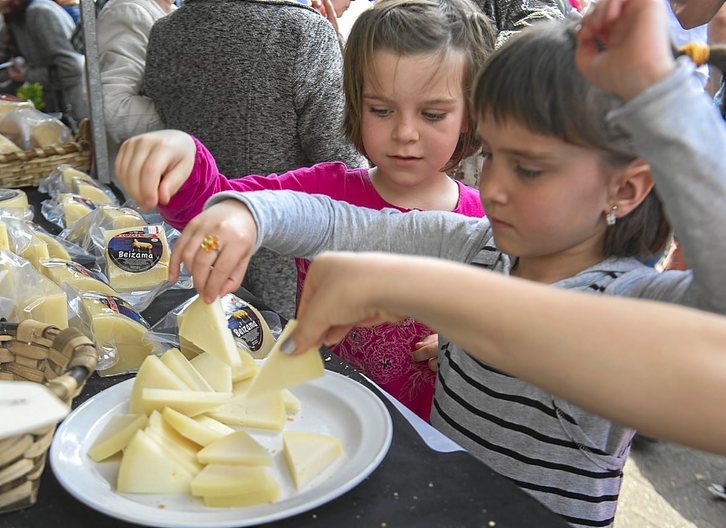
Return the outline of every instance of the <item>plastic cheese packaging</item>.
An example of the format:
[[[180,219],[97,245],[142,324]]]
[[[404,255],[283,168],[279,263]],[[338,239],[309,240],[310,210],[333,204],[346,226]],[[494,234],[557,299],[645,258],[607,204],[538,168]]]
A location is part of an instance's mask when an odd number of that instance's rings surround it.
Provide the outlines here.
[[[280,346],[294,330],[298,323],[294,319],[289,321],[280,337],[255,377],[246,395],[249,400],[255,398],[291,387],[312,379],[323,376],[325,368],[318,348],[312,348],[300,354],[294,355],[283,354],[280,350]]]
[[[64,164],[57,167],[57,169],[60,173],[64,185],[67,190],[71,190],[74,185],[74,179],[77,179],[83,182],[88,182],[93,183],[94,181],[91,176],[66,164]]]
[[[78,220],[84,217],[96,209],[96,205],[91,201],[77,194],[71,193],[63,193],[58,195],[57,200],[60,204],[62,208],[64,221],[66,227],[70,226]]]
[[[159,225],[149,225],[132,228],[124,228],[104,231],[107,272],[111,286],[116,290],[122,292],[131,291],[152,290],[167,280],[170,251],[163,228]]]
[[[143,414],[121,414],[112,416],[89,450],[88,454],[94,461],[99,462],[119,452],[125,448],[137,430],[142,429],[148,424],[148,417]]]
[[[81,299],[87,318],[91,322],[92,330],[99,353],[103,360],[99,363],[113,363],[109,366],[98,370],[100,376],[107,376],[135,371],[139,368],[148,355],[152,353],[154,348],[153,344],[145,339],[147,335],[149,326],[143,318],[121,298],[89,292],[82,292]]]
[[[24,210],[28,208],[29,204],[27,196],[24,191],[17,189],[4,189],[0,189],[0,209],[20,209]]]
[[[299,431],[285,431],[283,435],[283,447],[286,463],[297,488],[301,489],[309,482],[319,474],[342,454],[342,446],[338,438],[328,435]]]
[[[6,224],[0,220],[0,250],[10,251],[10,248]]]
[[[97,205],[104,204],[112,204],[116,202],[111,196],[108,191],[98,184],[93,179],[89,180],[77,177],[72,177],[72,191],[77,194],[89,200]]]
[[[219,298],[210,304],[205,303],[201,297],[196,296],[178,319],[179,323],[179,336],[199,350],[215,356],[234,370],[242,366],[242,361],[235,342],[228,328],[227,322]]]
[[[56,258],[48,258],[46,259],[40,259],[40,271],[47,277],[60,286],[66,283],[71,285],[73,288],[83,292],[94,292],[110,296],[118,296],[117,292],[102,280],[100,275],[93,272],[81,265],[71,260]]]

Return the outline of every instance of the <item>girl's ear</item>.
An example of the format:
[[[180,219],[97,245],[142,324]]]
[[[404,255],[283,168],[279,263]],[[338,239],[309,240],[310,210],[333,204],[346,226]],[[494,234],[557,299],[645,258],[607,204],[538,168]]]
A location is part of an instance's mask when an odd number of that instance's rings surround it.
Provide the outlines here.
[[[619,172],[619,173],[613,180],[613,186],[611,194],[611,199],[607,207],[606,214],[616,205],[616,217],[623,217],[627,215],[640,205],[646,198],[653,188],[654,184],[649,164],[641,159],[636,159]]]

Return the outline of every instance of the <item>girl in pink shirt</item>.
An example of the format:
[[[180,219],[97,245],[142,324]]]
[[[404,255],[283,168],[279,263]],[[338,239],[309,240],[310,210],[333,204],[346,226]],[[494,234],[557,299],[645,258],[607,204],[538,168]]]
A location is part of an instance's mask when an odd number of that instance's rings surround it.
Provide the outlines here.
[[[158,207],[163,217],[180,230],[201,211],[206,200],[218,191],[237,190],[286,189],[327,196],[371,209],[394,208],[400,210],[447,210],[474,217],[484,216],[478,191],[449,178],[446,172],[479,147],[468,97],[473,76],[494,47],[490,21],[468,0],[392,0],[380,3],[360,15],[351,31],[343,60],[346,103],[343,130],[350,141],[370,159],[373,169],[350,169],[338,162],[323,163],[283,173],[229,180],[219,172],[211,153],[195,138],[178,131],[160,131],[132,138],[121,147],[115,170],[129,195],[144,208]],[[332,351],[365,374],[425,420],[429,420],[437,365],[437,336],[425,325],[408,318],[400,323],[353,329]],[[302,287],[309,262],[298,259],[298,293]]]

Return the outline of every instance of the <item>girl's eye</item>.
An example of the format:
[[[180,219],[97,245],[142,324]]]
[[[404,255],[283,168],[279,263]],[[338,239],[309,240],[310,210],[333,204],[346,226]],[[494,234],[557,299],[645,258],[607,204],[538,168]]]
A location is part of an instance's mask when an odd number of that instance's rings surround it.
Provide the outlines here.
[[[389,109],[381,107],[370,107],[368,111],[378,117],[387,117],[391,113]]]
[[[533,179],[541,175],[543,171],[539,169],[528,168],[517,164],[515,167],[515,172],[519,175],[525,178],[529,179]]]
[[[422,114],[426,120],[434,122],[443,120],[446,116],[446,113],[438,112],[423,112]]]

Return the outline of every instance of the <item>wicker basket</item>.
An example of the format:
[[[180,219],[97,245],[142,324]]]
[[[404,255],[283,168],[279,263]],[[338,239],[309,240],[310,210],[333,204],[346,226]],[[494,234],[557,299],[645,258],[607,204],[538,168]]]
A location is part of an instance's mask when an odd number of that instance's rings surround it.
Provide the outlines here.
[[[0,380],[21,380],[43,383],[65,403],[70,404],[73,398],[80,392],[89,376],[94,372],[98,353],[90,340],[75,329],[62,330],[30,319],[18,324],[0,322]],[[0,440],[0,513],[6,512],[30,506],[36,502],[41,475],[44,469],[47,453],[57,424],[53,424],[45,429]]]
[[[46,147],[41,147],[30,150],[0,154],[0,188],[15,188],[36,185],[60,164],[67,164],[81,171],[88,172],[90,168],[91,145],[90,122],[85,118],[80,124],[78,133],[74,141],[64,144]]]

